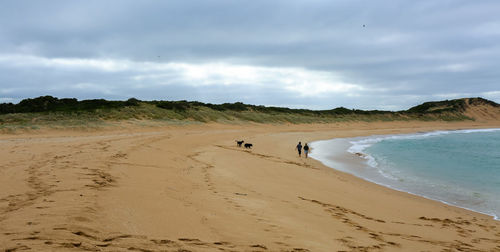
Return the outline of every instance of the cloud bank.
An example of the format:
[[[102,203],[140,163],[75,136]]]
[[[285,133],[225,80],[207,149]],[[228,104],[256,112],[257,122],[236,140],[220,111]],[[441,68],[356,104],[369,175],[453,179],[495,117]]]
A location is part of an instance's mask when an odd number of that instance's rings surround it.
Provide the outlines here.
[[[496,1],[379,1],[375,2],[357,1],[167,1],[27,1],[4,2],[0,12],[0,102],[18,101],[24,98],[48,94],[60,97],[122,99],[133,97],[141,99],[195,100],[217,103],[241,101],[245,103],[317,109],[325,109],[341,106],[364,109],[405,109],[424,101],[476,96],[480,96],[500,102],[500,73],[496,70],[500,57],[500,3]]]

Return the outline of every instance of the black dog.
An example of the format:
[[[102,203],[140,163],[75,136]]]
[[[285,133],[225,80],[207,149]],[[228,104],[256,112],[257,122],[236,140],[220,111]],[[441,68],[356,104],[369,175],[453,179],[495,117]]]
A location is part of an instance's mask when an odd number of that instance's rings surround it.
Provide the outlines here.
[[[250,143],[245,143],[244,146],[245,148],[249,148],[250,149],[253,145]]]
[[[241,141],[236,140],[237,144],[238,147],[242,147],[240,146],[245,142],[243,140]]]

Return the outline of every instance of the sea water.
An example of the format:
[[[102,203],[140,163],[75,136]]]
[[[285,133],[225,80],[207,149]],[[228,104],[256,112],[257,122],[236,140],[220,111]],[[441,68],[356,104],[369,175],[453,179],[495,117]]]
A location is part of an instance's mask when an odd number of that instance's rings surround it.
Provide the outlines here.
[[[478,130],[439,131],[404,135],[396,135],[376,136],[346,139],[335,139],[311,143],[312,150],[311,157],[317,159],[326,165],[355,175],[370,181],[396,189],[464,208],[490,215],[498,220],[500,216],[500,129],[484,129]]]

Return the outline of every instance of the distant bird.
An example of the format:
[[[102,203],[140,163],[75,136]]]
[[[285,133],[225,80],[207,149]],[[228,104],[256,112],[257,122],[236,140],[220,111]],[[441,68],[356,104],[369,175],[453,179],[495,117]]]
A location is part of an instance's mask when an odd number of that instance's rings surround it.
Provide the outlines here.
[[[363,26],[364,27],[365,27],[364,23]]]

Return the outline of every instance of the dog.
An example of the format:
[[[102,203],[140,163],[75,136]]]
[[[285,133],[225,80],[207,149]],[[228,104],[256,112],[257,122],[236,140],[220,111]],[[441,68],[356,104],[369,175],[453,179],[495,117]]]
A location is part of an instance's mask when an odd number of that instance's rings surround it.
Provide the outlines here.
[[[240,147],[241,147],[244,142],[243,140],[241,141],[236,140],[237,146]]]
[[[253,145],[250,143],[245,143],[244,146],[246,148],[251,149]]]

